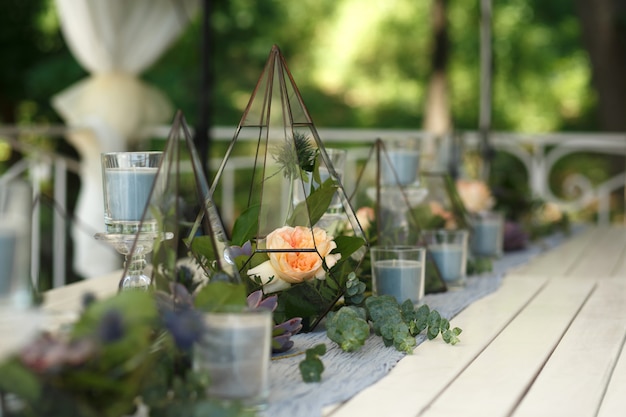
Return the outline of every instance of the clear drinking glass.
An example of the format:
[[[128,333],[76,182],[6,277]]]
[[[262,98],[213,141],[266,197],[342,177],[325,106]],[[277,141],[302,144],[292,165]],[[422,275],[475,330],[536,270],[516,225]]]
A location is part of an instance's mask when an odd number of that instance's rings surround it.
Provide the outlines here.
[[[462,286],[465,284],[466,276],[467,257],[469,233],[467,230],[453,230],[439,229],[422,231],[421,235],[427,245],[428,250],[435,261],[441,277],[449,288]]]
[[[196,371],[207,372],[210,380],[207,394],[213,398],[227,402],[237,401],[250,408],[260,410],[266,408],[269,394],[269,363],[271,355],[271,334],[273,325],[272,312],[266,309],[256,309],[239,312],[223,312],[207,313],[204,317],[205,331],[201,342],[194,347],[193,366]]]
[[[409,298],[415,305],[423,298],[425,289],[425,259],[426,249],[422,247],[410,246],[375,246],[370,248],[373,290],[375,295],[393,295],[400,304]]]
[[[147,209],[151,192],[156,196],[163,191],[163,185],[155,182],[159,166],[162,159],[162,152],[154,151],[146,152],[124,152],[106,153],[102,155],[102,165],[104,200],[104,219],[107,233],[115,233],[130,234],[140,232],[156,232],[156,222]],[[140,231],[140,223],[145,211],[146,217]]]

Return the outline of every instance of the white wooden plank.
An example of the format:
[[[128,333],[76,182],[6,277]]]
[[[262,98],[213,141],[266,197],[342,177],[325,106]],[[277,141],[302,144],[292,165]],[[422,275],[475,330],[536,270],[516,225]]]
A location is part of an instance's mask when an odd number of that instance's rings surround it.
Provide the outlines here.
[[[623,415],[626,408],[626,385],[626,347],[623,343],[621,353],[615,368],[611,376],[608,387],[606,391],[605,396],[599,410],[597,417],[611,417]]]
[[[583,256],[587,248],[592,245],[596,237],[597,229],[591,227],[566,241],[560,245],[536,257],[530,262],[515,269],[515,275],[535,275],[556,276],[565,274],[568,269],[572,268],[575,263]]]
[[[50,290],[44,293],[44,301],[42,305],[42,310],[45,314],[46,318],[46,329],[53,331],[62,325],[71,323],[77,319],[82,307],[83,296],[87,293],[93,294],[96,298],[101,299],[114,295],[118,290],[118,283],[124,272],[120,270],[104,276],[78,282]]]
[[[485,417],[508,416],[517,404],[542,368],[574,317],[594,287],[594,283],[586,280],[573,280],[551,279],[544,288],[498,336],[431,405],[423,415],[431,417],[444,416]]]
[[[413,354],[402,359],[387,376],[335,410],[328,409],[325,414],[333,417],[374,416],[414,417],[438,395],[466,368],[541,289],[546,282],[546,278],[527,278],[519,280],[505,279],[496,293],[491,294],[469,306],[452,320],[452,326],[457,326],[463,329],[460,344],[453,346],[447,345],[441,340],[427,341],[420,345]]]
[[[621,256],[621,260],[618,264],[615,270],[613,271],[612,276],[617,277],[621,277],[622,279],[626,279],[626,249],[625,251]]]
[[[594,229],[594,239],[591,245],[587,247],[583,255],[579,257],[571,269],[567,271],[567,276],[587,278],[587,277],[610,276],[618,266],[626,244],[626,229],[619,227],[599,227]]]
[[[530,417],[543,416],[560,417],[581,416],[595,416],[626,336],[626,283],[613,280],[600,280],[596,288],[575,319],[514,414],[513,417]],[[620,385],[619,380],[624,375],[618,375],[613,393],[619,396],[622,404],[626,404],[623,400],[626,386],[623,379]],[[624,407],[621,412],[613,415],[624,415]],[[619,394],[614,391],[619,389]]]

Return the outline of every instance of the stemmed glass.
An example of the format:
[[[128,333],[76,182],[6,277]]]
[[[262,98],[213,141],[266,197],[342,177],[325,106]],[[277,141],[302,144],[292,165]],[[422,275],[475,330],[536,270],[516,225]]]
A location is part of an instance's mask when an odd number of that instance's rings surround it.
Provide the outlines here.
[[[162,194],[164,186],[158,175],[163,153],[156,151],[147,152],[122,152],[106,153],[102,155],[105,232],[96,234],[95,238],[111,245],[121,254],[125,256],[125,273],[120,282],[120,290],[129,289],[147,289],[151,284],[151,278],[143,273],[146,263],[145,257],[152,251],[156,240],[168,238],[159,231],[157,221],[152,214],[149,206],[150,202]]]

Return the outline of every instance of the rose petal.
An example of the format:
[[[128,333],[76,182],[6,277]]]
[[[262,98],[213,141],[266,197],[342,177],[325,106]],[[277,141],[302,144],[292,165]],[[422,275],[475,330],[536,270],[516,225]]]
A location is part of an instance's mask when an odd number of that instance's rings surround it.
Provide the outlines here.
[[[252,279],[256,276],[259,277],[265,293],[271,293],[280,291],[288,288],[292,285],[280,279],[280,278],[270,261],[265,261],[265,262],[255,267],[248,270],[247,273]]]

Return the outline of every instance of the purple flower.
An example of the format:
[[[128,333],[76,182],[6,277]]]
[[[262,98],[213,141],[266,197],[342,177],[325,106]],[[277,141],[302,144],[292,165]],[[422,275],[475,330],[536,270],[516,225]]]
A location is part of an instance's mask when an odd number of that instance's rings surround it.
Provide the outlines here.
[[[108,310],[103,316],[98,328],[97,333],[100,340],[105,343],[111,343],[119,340],[123,338],[125,329],[122,314],[116,310]]]
[[[164,324],[166,328],[172,336],[177,347],[184,351],[190,351],[194,343],[200,341],[202,337],[204,329],[204,323],[202,319],[202,315],[199,311],[192,309],[187,309],[179,311],[166,311],[163,317]]]
[[[528,240],[528,234],[523,230],[522,226],[518,223],[507,221],[504,226],[503,249],[508,252],[518,250],[525,248]]]

